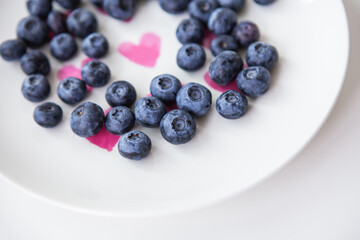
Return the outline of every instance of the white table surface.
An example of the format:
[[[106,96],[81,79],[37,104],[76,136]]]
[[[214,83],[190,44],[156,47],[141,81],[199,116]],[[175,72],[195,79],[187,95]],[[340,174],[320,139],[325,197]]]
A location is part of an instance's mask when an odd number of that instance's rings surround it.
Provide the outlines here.
[[[199,239],[216,240],[223,239],[230,240],[234,239],[257,240],[269,239],[284,240],[356,240],[360,239],[360,93],[360,0],[344,0],[349,21],[351,36],[351,50],[348,70],[344,86],[334,109],[323,127],[309,145],[289,164],[279,172],[256,187],[229,200],[208,208],[189,213],[158,218],[138,219],[109,218],[87,215],[62,209],[39,200],[27,194],[0,178],[0,240],[76,240],[115,239],[130,240],[145,239],[156,240]],[[333,36],[328,37],[336,37],[336,28]]]

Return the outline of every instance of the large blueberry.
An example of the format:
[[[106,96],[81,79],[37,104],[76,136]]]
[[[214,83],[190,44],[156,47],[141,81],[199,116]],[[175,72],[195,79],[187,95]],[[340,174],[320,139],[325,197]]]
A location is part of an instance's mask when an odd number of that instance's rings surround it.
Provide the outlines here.
[[[140,160],[148,156],[151,150],[152,145],[151,142],[150,138],[144,133],[140,131],[134,130],[123,135],[120,139],[118,146],[119,153],[124,157],[128,159],[135,160]]]
[[[26,5],[28,10],[31,15],[37,16],[41,18],[46,18],[52,9],[52,0],[27,0]]]
[[[38,105],[35,109],[33,115],[33,117],[36,123],[45,128],[50,128],[54,127],[60,123],[61,121],[63,116],[63,112],[60,106],[52,102],[45,102],[45,103]]]
[[[3,59],[7,61],[15,61],[20,59],[22,55],[23,55],[26,53],[27,47],[23,40],[17,39],[13,39],[15,40],[8,40],[0,44],[0,54]]]
[[[200,84],[196,83],[188,83],[181,88],[177,93],[176,102],[179,109],[187,111],[195,117],[200,117],[206,114],[210,110],[212,102],[212,95],[210,91],[204,86]]]
[[[258,4],[263,5],[267,5],[272,3],[276,1],[274,0],[254,0],[254,2],[256,2]]]
[[[135,101],[137,96],[136,91],[133,85],[126,81],[118,81],[114,82],[107,88],[105,98],[109,105],[113,107],[118,106],[125,106],[130,107]]]
[[[134,110],[135,114],[135,118],[142,126],[154,128],[155,127],[159,127],[161,119],[165,115],[167,111],[163,102],[162,102],[158,99],[154,97],[144,97],[136,101]]]
[[[37,102],[42,101],[48,97],[50,93],[50,86],[49,82],[46,77],[40,74],[35,74],[27,76],[23,82],[21,89],[23,96],[28,100],[33,102]]]
[[[215,58],[211,63],[209,69],[209,74],[211,79],[216,83],[223,86],[229,84],[238,74],[242,69],[243,67],[243,62],[239,54],[233,51],[224,51],[215,57]]]
[[[107,40],[102,34],[98,33],[92,33],[85,38],[82,43],[82,49],[83,51],[88,57],[93,58],[100,58],[104,56],[108,51],[109,46]]]
[[[262,95],[269,89],[270,85],[271,77],[270,73],[266,68],[259,66],[255,66],[253,67],[249,67],[241,71],[237,77],[236,81],[238,86],[239,90],[249,97],[254,98],[258,97]]]
[[[78,48],[75,39],[68,33],[61,33],[53,38],[50,43],[50,51],[53,56],[57,59],[63,61],[68,60],[73,57],[76,53]]]
[[[248,106],[248,102],[246,97],[240,93],[236,91],[232,90],[228,90],[220,95],[217,100],[216,103],[216,108],[219,114],[223,117],[227,119],[235,119],[239,118],[245,114],[247,110]]]
[[[84,99],[86,95],[86,91],[87,91],[85,82],[79,79],[73,77],[70,77],[63,79],[58,86],[57,91],[59,98],[64,102],[68,104],[76,104],[83,100]]]
[[[39,50],[30,50],[21,57],[20,61],[21,67],[24,73],[28,75],[38,73],[44,75],[48,75],[50,71],[50,64],[48,58]]]
[[[232,36],[226,35],[220,35],[213,39],[210,46],[210,49],[213,55],[216,56],[222,52],[227,50],[232,51],[238,51],[238,45],[236,41]]]
[[[226,7],[231,9],[235,11],[235,12],[239,12],[244,6],[245,2],[245,0],[217,0],[219,3],[221,7]]]
[[[150,87],[150,91],[152,96],[157,98],[163,102],[163,103],[168,105],[173,103],[176,101],[176,97],[177,93],[181,87],[181,83],[179,79],[172,75],[168,74],[163,74],[154,78],[151,82]]]
[[[191,0],[158,0],[161,8],[165,11],[172,14],[175,14],[183,12],[186,10],[190,1]]]
[[[122,20],[126,20],[131,18],[134,15],[137,3],[137,0],[103,0],[103,6],[105,10],[111,17]]]
[[[40,47],[46,43],[48,39],[48,30],[46,25],[39,17],[33,16],[29,16],[24,18],[18,23],[17,28],[17,34],[18,38],[22,39],[28,46],[33,47],[35,48]]]
[[[212,12],[208,20],[208,29],[216,35],[219,35],[226,34],[232,31],[233,28],[236,24],[237,20],[237,16],[236,12],[231,9],[227,8],[218,8]]]
[[[72,10],[73,9],[77,8],[80,4],[80,0],[55,0],[59,5],[66,9]]]
[[[202,23],[198,20],[194,18],[189,18],[191,19],[186,19],[181,22],[178,27],[176,31],[176,35],[179,42],[184,44],[187,43],[200,43],[203,41],[204,35],[204,31]]]
[[[206,59],[206,54],[203,48],[198,44],[193,43],[189,43],[184,45],[178,50],[176,61],[177,59],[177,65],[184,70],[189,71],[193,71],[197,70],[202,67],[205,63]]]
[[[47,25],[49,28],[55,35],[66,32],[67,31],[66,20],[66,15],[56,10],[52,10],[54,11],[51,11],[47,18]]]
[[[194,0],[189,3],[188,8],[190,16],[199,20],[203,22],[203,23],[207,23],[211,13],[218,7],[218,2],[215,0]]]
[[[277,65],[279,58],[278,52],[277,49],[269,44],[262,42],[256,42],[252,44],[251,44],[248,49],[246,55],[246,61],[249,67],[250,66],[262,66],[266,68],[270,71]]]
[[[260,32],[256,24],[252,22],[248,21],[245,21],[238,23],[234,28],[232,32],[233,37],[237,40],[238,43],[241,48],[247,48],[250,44],[259,40],[260,36]]]
[[[87,63],[82,67],[81,72],[82,77],[86,84],[93,87],[101,87],[105,85],[109,82],[111,75],[110,70],[106,64],[98,60],[92,60]]]
[[[134,114],[128,107],[122,106],[118,106],[113,108],[107,113],[105,121],[105,127],[111,134],[118,135],[122,135],[127,132],[131,130],[134,127],[135,123],[135,118]]]
[[[187,111],[181,110],[176,109],[169,112],[165,115],[161,121],[160,126],[160,132],[164,139],[170,143],[177,145],[186,143],[190,141],[194,137],[196,130],[196,123],[194,119]]]
[[[104,118],[105,118],[103,110],[100,106],[94,103],[90,102],[85,102],[77,107],[71,114],[70,119],[70,126],[73,132],[77,135],[81,137],[89,137],[95,135],[100,132],[104,124]]]
[[[71,13],[67,18],[66,22],[68,31],[78,37],[83,38],[96,31],[98,25],[97,20],[94,14],[86,9],[78,8],[71,12]]]

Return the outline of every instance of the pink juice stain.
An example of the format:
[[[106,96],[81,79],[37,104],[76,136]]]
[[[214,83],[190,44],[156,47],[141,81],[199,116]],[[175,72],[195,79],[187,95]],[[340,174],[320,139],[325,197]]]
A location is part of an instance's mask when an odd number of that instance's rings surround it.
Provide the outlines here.
[[[216,36],[206,27],[204,30],[204,38],[202,42],[202,44],[205,48],[210,49],[210,46],[212,41]]]
[[[147,67],[154,67],[160,54],[161,41],[160,37],[155,34],[151,33],[145,33],[141,38],[139,44],[137,45],[131,42],[127,42],[121,43],[117,49],[119,53],[127,58],[131,61],[140,65]]]

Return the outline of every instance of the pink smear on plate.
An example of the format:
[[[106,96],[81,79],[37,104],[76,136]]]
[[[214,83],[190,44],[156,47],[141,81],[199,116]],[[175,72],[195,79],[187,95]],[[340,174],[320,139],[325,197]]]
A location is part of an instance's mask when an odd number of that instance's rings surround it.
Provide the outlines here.
[[[118,48],[118,52],[127,58],[131,61],[143,66],[148,67],[154,67],[160,54],[161,41],[160,37],[155,34],[151,33],[146,33],[141,37],[139,45],[129,42],[125,42],[120,44]]]
[[[207,27],[205,27],[204,32],[204,40],[203,38],[202,44],[205,48],[210,49],[210,47],[212,40],[216,37],[210,30],[209,31]]]
[[[95,135],[87,138],[86,139],[93,144],[98,146],[101,148],[105,149],[110,152],[111,152],[119,140],[121,136],[117,135],[110,134],[106,129],[104,125],[103,127],[98,134]],[[105,111],[105,115],[112,109],[111,107]]]
[[[236,79],[232,80],[228,85],[224,86],[219,85],[214,82],[210,77],[208,72],[206,72],[204,76],[204,79],[207,84],[212,88],[221,92],[224,92],[228,90],[232,90],[239,91],[239,90],[236,83]]]

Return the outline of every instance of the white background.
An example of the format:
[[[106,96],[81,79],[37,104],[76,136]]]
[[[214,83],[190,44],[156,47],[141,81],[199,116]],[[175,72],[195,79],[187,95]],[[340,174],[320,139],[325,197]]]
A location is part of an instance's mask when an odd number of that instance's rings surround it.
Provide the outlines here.
[[[303,239],[312,240],[356,240],[360,239],[360,80],[360,0],[344,0],[350,26],[351,38],[351,48],[349,66],[343,90],[335,107],[326,123],[310,144],[288,165],[279,172],[256,187],[225,202],[199,211],[168,217],[141,219],[124,219],[99,217],[68,211],[43,202],[23,192],[0,178],[0,240],[6,240],[60,240],[127,239],[154,239],[158,240],[167,239],[175,240],[180,239],[201,239],[216,240],[223,239],[230,240],[235,239],[258,240],[262,239],[291,240]],[[337,32],[334,28],[334,35],[328,37],[336,37]]]

